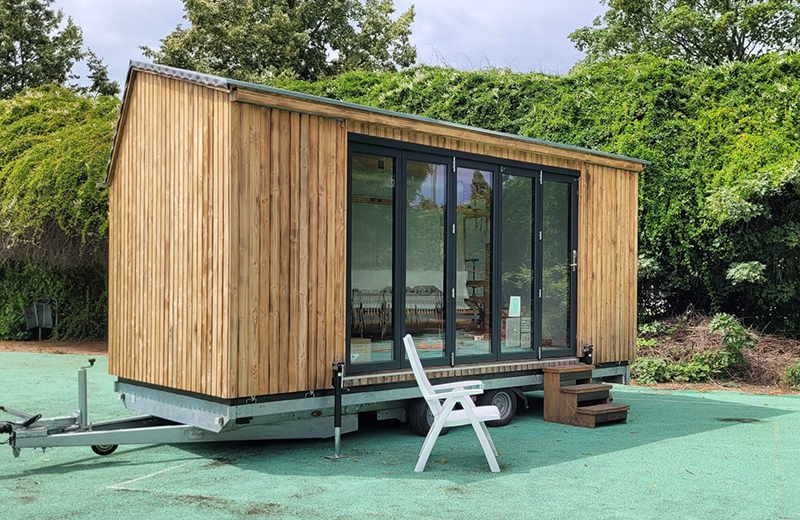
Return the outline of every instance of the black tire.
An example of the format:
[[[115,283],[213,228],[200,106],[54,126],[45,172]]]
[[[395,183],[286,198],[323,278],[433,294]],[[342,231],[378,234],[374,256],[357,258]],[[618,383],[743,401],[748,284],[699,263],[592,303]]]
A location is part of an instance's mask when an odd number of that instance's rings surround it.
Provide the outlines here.
[[[98,455],[102,456],[106,456],[112,454],[118,447],[118,445],[93,445],[91,447],[92,451]]]
[[[433,420],[433,415],[424,399],[416,399],[409,405],[408,414],[408,422],[413,432],[421,436],[426,436],[430,430]],[[449,432],[450,428],[443,428],[440,435],[444,435]]]
[[[508,425],[513,419],[516,413],[518,401],[517,395],[511,389],[497,389],[486,391],[481,397],[481,405],[492,405],[497,406],[501,414],[501,420],[486,422],[487,426],[494,427],[499,427]]]

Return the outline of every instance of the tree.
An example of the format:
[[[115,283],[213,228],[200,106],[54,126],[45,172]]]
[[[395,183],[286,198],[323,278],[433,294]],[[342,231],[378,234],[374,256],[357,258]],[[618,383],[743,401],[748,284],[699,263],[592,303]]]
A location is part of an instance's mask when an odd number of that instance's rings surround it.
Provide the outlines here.
[[[87,90],[98,95],[114,96],[120,93],[120,87],[118,82],[109,78],[107,66],[102,61],[90,48],[86,51],[87,62],[87,66],[90,72],[88,76],[91,82]]]
[[[394,0],[320,0],[185,0],[185,17],[191,25],[187,28],[178,27],[162,41],[159,49],[143,47],[144,54],[162,64],[240,79],[268,81],[274,78],[313,80],[351,70],[391,71],[412,65],[416,59],[416,50],[408,41],[414,16],[413,6],[393,21]]]
[[[92,82],[89,87],[72,86],[76,91],[84,93],[92,92],[101,95],[115,95],[119,93],[119,84],[109,80],[105,64],[90,50],[82,51],[83,39],[81,29],[68,17],[65,26],[59,30],[64,18],[63,11],[50,9],[53,0],[0,0],[0,99],[12,97],[26,89],[38,87],[47,84],[65,85],[68,80],[76,80],[80,78],[71,72],[75,63],[88,57],[87,64],[90,71],[89,78]]]
[[[796,49],[800,35],[800,4],[795,0],[600,0],[610,8],[604,15],[595,19],[592,27],[582,27],[569,36],[578,49],[587,53],[588,60],[593,61],[626,54],[645,53],[668,59],[679,59],[707,65],[717,65],[727,61],[749,61],[768,52]]]
[[[73,65],[82,55],[82,32],[69,17],[62,30],[57,30],[63,19],[62,10],[56,12],[49,8],[53,0],[0,0],[0,98],[9,98],[27,88],[36,87],[47,83],[64,84],[67,80]]]

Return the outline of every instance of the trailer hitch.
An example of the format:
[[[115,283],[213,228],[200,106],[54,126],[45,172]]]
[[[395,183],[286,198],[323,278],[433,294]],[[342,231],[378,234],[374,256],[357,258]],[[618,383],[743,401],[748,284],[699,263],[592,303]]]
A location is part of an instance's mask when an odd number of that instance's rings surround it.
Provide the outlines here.
[[[0,434],[6,434],[11,435],[15,429],[28,428],[39,420],[43,416],[40,414],[32,415],[12,409],[0,406],[0,411],[19,417],[24,420],[21,422],[6,421],[0,422]]]

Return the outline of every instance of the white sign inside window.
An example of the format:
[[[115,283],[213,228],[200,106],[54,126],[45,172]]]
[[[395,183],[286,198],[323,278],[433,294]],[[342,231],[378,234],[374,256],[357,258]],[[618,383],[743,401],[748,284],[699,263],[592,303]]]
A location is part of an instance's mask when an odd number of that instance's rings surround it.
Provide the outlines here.
[[[521,296],[511,296],[509,304],[509,312],[508,317],[519,317],[521,313]]]

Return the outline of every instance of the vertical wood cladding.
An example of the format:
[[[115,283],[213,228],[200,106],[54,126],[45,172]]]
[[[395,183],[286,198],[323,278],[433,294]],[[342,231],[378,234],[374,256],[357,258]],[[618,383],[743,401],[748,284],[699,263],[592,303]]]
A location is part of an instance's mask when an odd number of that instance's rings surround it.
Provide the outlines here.
[[[330,387],[331,363],[345,360],[347,132],[580,171],[578,225],[578,348],[593,343],[597,362],[632,360],[635,355],[638,174],[630,164],[602,158],[597,165],[583,152],[555,150],[506,138],[487,138],[463,128],[436,134],[437,124],[408,121],[396,116],[360,115],[360,111],[250,92],[245,102],[232,101],[228,91],[144,71],[133,71],[110,177],[109,312],[109,371],[121,378],[224,398],[306,391]],[[471,375],[494,369],[471,367]]]

